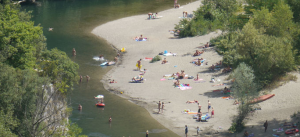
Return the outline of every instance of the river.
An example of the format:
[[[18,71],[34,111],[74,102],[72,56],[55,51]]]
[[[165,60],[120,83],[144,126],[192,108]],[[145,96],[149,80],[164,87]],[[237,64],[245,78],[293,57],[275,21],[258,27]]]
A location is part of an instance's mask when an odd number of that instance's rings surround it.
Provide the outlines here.
[[[174,137],[178,135],[167,129],[150,116],[147,110],[127,100],[105,90],[101,82],[102,76],[109,71],[112,67],[101,67],[100,64],[102,62],[93,60],[93,57],[103,54],[106,59],[111,60],[116,56],[116,52],[109,44],[90,33],[92,29],[101,24],[117,19],[129,16],[141,14],[145,14],[145,18],[147,17],[146,13],[151,12],[156,12],[171,8],[173,7],[174,0],[41,0],[34,3],[21,3],[22,10],[32,11],[33,20],[37,26],[39,23],[44,29],[44,34],[47,39],[47,45],[48,49],[57,48],[67,53],[72,60],[79,64],[79,75],[85,76],[88,75],[92,78],[88,83],[84,77],[83,82],[74,86],[74,89],[68,97],[70,100],[70,105],[73,109],[70,119],[73,122],[78,124],[83,130],[82,134],[94,137],[116,137],[129,136],[134,137],[145,136],[146,129],[150,132],[149,136],[156,137]],[[105,108],[99,108],[95,106],[95,101],[93,97],[99,94],[105,95]],[[178,3],[182,5],[192,1],[190,0],[180,0]],[[72,48],[76,49],[77,53],[76,57],[72,57]],[[83,108],[82,112],[77,110],[78,104],[82,104]],[[109,124],[108,119],[112,115],[112,123]],[[48,31],[49,26],[55,29]]]

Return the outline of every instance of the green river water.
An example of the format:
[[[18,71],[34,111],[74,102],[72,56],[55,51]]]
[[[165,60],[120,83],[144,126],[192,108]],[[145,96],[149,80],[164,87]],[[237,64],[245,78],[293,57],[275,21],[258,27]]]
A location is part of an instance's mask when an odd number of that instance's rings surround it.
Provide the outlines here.
[[[35,24],[39,24],[44,27],[44,34],[47,39],[47,45],[48,49],[57,48],[67,53],[72,60],[79,64],[79,75],[89,75],[92,79],[87,83],[85,77],[82,83],[75,86],[73,92],[69,95],[71,106],[73,109],[72,114],[70,117],[71,121],[77,123],[83,130],[82,134],[94,137],[141,137],[145,136],[146,129],[150,132],[149,137],[176,137],[178,135],[167,129],[150,116],[150,114],[143,108],[105,90],[101,82],[102,76],[109,71],[112,67],[100,67],[101,62],[93,60],[93,57],[103,54],[106,59],[113,60],[116,53],[109,44],[90,33],[93,28],[107,22],[124,17],[141,14],[145,14],[149,12],[156,12],[171,8],[173,7],[174,0],[41,0],[34,3],[22,3],[22,9],[27,11],[31,10]],[[95,107],[95,101],[93,97],[99,94],[105,95],[105,109]],[[179,0],[178,3],[182,5],[192,1],[190,0]],[[72,48],[76,49],[77,53],[76,57],[72,57]],[[78,112],[77,108],[78,104],[83,105],[83,110]],[[110,115],[113,119],[110,125],[108,121]],[[55,28],[51,32],[47,31],[49,27]]]

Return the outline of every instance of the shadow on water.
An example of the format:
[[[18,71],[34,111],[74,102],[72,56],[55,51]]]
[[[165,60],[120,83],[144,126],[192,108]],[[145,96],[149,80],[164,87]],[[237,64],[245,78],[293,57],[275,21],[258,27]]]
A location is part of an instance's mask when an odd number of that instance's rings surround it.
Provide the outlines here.
[[[83,134],[90,136],[100,137],[119,136],[144,136],[146,130],[149,130],[151,136],[162,137],[173,137],[177,135],[164,127],[151,117],[149,113],[143,108],[132,103],[127,100],[105,90],[100,80],[112,67],[111,66],[103,67],[100,66],[100,61],[93,60],[92,58],[101,54],[108,60],[113,60],[117,53],[104,40],[97,37],[90,33],[92,29],[101,24],[120,18],[140,14],[151,12],[156,12],[173,7],[173,0],[157,0],[153,1],[143,0],[58,0],[39,0],[35,3],[22,3],[22,10],[32,11],[33,18],[32,19],[36,25],[40,24],[43,28],[47,41],[47,45],[48,49],[57,48],[67,53],[73,61],[79,64],[79,75],[85,76],[89,75],[91,78],[88,83],[84,77],[82,82],[75,86],[73,91],[68,95],[72,102],[70,107],[74,110],[69,118],[83,129]],[[105,108],[99,108],[95,106],[95,101],[93,97],[102,93],[105,97]],[[178,3],[182,5],[192,1],[188,0],[180,0]],[[77,53],[76,57],[71,56],[73,47]],[[83,108],[81,112],[77,110],[79,103]],[[112,116],[113,121],[109,125],[108,118]],[[54,31],[47,31],[51,27]]]

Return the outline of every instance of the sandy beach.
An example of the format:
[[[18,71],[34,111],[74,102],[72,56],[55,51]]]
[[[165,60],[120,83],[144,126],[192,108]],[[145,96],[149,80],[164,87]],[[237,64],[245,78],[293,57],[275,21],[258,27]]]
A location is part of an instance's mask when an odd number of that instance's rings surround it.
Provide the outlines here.
[[[203,50],[198,46],[202,46],[212,38],[221,34],[221,32],[215,32],[202,36],[183,38],[174,37],[169,31],[174,29],[175,24],[179,22],[182,16],[182,12],[186,11],[190,14],[200,6],[201,2],[197,1],[189,4],[185,5],[178,9],[170,9],[157,13],[160,18],[149,20],[147,15],[139,15],[120,19],[106,23],[95,28],[92,33],[106,40],[117,49],[126,48],[126,53],[122,54],[122,60],[106,75],[102,81],[106,89],[118,91],[114,93],[124,92],[120,96],[124,97],[148,110],[151,116],[167,128],[178,134],[180,136],[184,136],[184,126],[188,124],[189,130],[189,136],[196,135],[196,127],[199,126],[203,135],[208,136],[235,136],[226,132],[231,125],[233,116],[237,114],[237,106],[233,104],[234,100],[221,98],[224,96],[222,92],[213,92],[213,90],[222,89],[226,86],[230,88],[230,82],[225,80],[229,74],[222,74],[221,70],[210,71],[209,67],[213,64],[222,60],[222,56],[218,55],[212,47],[206,48],[204,53],[200,56],[194,57],[191,55],[197,50]],[[257,136],[272,136],[271,128],[278,128],[277,124],[292,121],[291,115],[300,110],[300,92],[298,92],[299,86],[299,80],[295,82],[290,82],[270,92],[276,95],[272,98],[259,104],[262,110],[257,110],[247,121],[247,130]],[[188,104],[187,101],[198,100],[200,105],[202,106],[201,111],[204,115],[207,111],[208,99],[215,111],[215,118],[210,118],[208,122],[196,122],[192,114],[186,114],[182,112],[186,109],[190,109],[190,111],[197,111],[199,106],[195,103]],[[181,83],[188,84],[193,88],[182,90],[173,86],[174,80],[162,79],[164,75],[180,72],[183,69],[187,75],[196,77],[197,73],[202,81],[195,81],[192,79],[186,79],[180,80]],[[141,72],[136,70],[136,64],[139,59],[142,59],[142,69],[147,69],[144,75],[145,83],[128,83],[134,76],[138,76]],[[176,56],[160,56],[169,62],[161,65],[161,61],[153,63],[143,59],[147,57],[151,58],[166,50],[169,52],[176,53]],[[203,66],[197,66],[189,62],[200,57],[205,59]],[[157,105],[158,101],[165,102],[165,107],[162,113],[158,113]],[[262,125],[265,120],[270,121],[269,126],[269,131],[264,134]],[[142,35],[147,38],[147,41],[135,41],[133,38]],[[118,83],[109,84],[109,79],[114,79]],[[214,83],[209,82],[213,76],[217,81]],[[204,64],[208,61],[208,65]],[[299,74],[294,73],[299,77]]]

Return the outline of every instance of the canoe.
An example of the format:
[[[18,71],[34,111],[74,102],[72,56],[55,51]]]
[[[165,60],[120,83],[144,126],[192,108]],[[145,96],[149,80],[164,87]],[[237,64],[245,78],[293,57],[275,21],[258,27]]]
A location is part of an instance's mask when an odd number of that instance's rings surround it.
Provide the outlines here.
[[[274,94],[266,94],[268,95],[263,95],[259,97],[254,99],[255,100],[253,100],[248,103],[252,104],[261,102],[271,98],[272,97],[276,95]]]
[[[287,129],[285,132],[286,135],[298,133],[300,131],[298,129],[294,128],[292,129]]]
[[[103,103],[97,103],[96,106],[103,107],[106,105]]]

